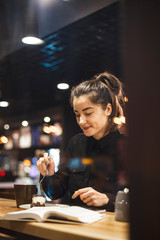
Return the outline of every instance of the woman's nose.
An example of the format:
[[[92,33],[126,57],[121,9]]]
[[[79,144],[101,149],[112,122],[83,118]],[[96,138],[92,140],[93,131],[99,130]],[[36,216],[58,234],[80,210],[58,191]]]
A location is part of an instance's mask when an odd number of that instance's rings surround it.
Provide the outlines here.
[[[86,122],[86,120],[84,116],[81,116],[79,120],[79,123],[82,124]]]

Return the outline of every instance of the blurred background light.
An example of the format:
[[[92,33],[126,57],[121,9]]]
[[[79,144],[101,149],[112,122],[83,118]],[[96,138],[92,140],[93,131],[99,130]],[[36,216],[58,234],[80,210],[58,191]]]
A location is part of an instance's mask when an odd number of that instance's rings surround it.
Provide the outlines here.
[[[24,127],[28,126],[28,121],[24,120],[23,122],[22,120],[22,126],[24,126]]]
[[[125,95],[124,100],[126,102],[128,102],[128,99]]]
[[[49,122],[51,121],[51,118],[47,116],[45,117],[44,118],[44,122],[48,123]]]
[[[39,45],[44,43],[45,42],[41,39],[35,37],[30,36],[22,38],[22,42],[26,44],[35,45]]]
[[[4,127],[5,130],[7,130],[11,127],[10,126],[9,124],[5,124]]]
[[[8,138],[4,136],[1,136],[0,139],[0,143],[3,144],[7,143],[8,142]]]
[[[114,117],[114,119],[113,120],[115,124],[121,125],[122,123],[126,123],[126,120],[124,116],[120,116],[122,117]]]
[[[24,159],[23,164],[27,167],[31,166],[31,161],[27,159]]]
[[[8,107],[9,106],[9,102],[5,101],[0,101],[0,107]]]
[[[58,89],[64,90],[69,88],[69,85],[66,83],[59,83],[57,86]]]

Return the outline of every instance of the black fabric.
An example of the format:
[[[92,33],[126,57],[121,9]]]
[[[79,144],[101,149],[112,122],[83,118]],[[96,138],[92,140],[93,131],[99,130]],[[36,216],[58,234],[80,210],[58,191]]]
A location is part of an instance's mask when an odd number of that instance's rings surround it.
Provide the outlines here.
[[[114,211],[114,204],[115,198],[117,191],[121,189],[122,186],[119,186],[118,181],[118,175],[121,170],[123,164],[122,163],[125,149],[126,148],[122,147],[125,138],[118,130],[110,133],[108,135],[99,140],[97,140],[92,137],[87,137],[83,134],[78,134],[73,137],[69,142],[65,157],[60,166],[59,171],[50,177],[46,177],[43,182],[43,188],[45,192],[50,198],[55,199],[62,198],[63,196],[64,203],[75,205],[86,206],[80,199],[79,197],[72,199],[72,196],[75,191],[81,188],[87,187],[91,187],[100,192],[106,194],[109,198],[109,202],[105,207],[109,211]]]

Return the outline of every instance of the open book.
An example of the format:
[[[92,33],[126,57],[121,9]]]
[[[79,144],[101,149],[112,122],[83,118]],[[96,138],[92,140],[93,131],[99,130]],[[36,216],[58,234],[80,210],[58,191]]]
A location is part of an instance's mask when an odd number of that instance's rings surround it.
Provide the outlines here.
[[[51,207],[35,207],[28,209],[20,211],[12,212],[6,214],[3,218],[3,219],[12,220],[35,220],[39,222],[48,221],[55,221],[55,219],[63,220],[67,220],[75,222],[84,223],[91,223],[97,221],[102,218],[103,215],[98,212],[81,207],[77,206],[70,206],[63,208],[55,206]]]

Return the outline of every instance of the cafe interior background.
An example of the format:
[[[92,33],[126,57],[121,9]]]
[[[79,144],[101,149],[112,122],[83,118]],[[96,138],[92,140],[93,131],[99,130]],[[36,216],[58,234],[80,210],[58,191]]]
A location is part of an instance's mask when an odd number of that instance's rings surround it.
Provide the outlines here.
[[[16,0],[12,1],[1,1],[0,11],[1,21],[0,52],[0,144],[0,178],[1,182],[23,181],[32,182],[38,181],[39,175],[36,166],[36,160],[46,151],[55,158],[57,167],[59,162],[61,153],[65,148],[70,137],[80,130],[77,125],[71,108],[69,105],[69,97],[71,88],[79,82],[90,78],[95,74],[108,70],[117,76],[122,79],[121,64],[122,45],[121,44],[121,23],[120,6],[118,1],[110,1],[102,0],[98,1],[82,0],[28,0],[22,1]],[[21,41],[25,36],[34,36],[41,39],[42,43],[38,44],[27,44]],[[60,88],[63,82],[67,86],[67,89]],[[8,106],[3,107],[4,101],[8,102]]]
[[[160,183],[159,170],[160,165],[159,158],[160,153],[159,142],[159,117],[157,109],[160,95],[158,78],[159,74],[159,45],[160,37],[159,28],[160,18],[158,1],[90,0],[0,0],[0,7],[0,186],[15,181],[38,181],[38,174],[35,167],[35,160],[45,151],[49,151],[51,155],[56,152],[58,166],[60,152],[64,150],[70,137],[80,131],[76,124],[72,110],[69,104],[69,96],[72,86],[91,77],[95,74],[106,70],[110,71],[122,80],[127,87],[128,101],[129,129],[129,161],[131,216],[131,233],[132,239],[155,239],[159,234],[159,200],[160,193],[157,187]],[[43,41],[41,45],[27,45],[21,41],[27,31],[31,31]],[[68,84],[69,89],[58,89],[58,83]],[[0,195],[4,195],[4,189],[0,188]],[[7,107],[3,106],[6,102],[10,103]],[[152,225],[150,219],[154,220]]]

